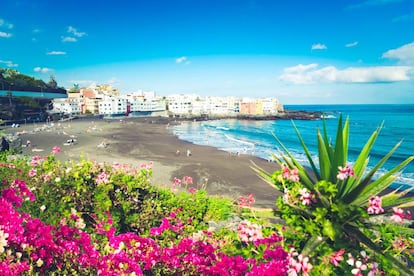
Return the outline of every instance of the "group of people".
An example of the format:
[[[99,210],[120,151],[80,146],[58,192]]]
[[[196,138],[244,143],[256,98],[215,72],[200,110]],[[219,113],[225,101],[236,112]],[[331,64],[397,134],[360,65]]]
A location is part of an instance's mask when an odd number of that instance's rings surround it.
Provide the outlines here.
[[[190,157],[192,154],[191,150],[189,149],[187,149],[186,154],[187,157]],[[174,154],[177,156],[179,156],[181,154],[180,150],[177,149],[176,153]]]

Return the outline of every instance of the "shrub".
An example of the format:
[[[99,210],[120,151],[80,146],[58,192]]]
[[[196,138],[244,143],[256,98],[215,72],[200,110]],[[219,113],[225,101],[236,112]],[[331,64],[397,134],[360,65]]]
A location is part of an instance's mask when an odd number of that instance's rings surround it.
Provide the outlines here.
[[[285,152],[279,156],[274,155],[275,160],[281,165],[281,170],[269,174],[258,167],[254,168],[262,177],[284,194],[277,201],[277,212],[286,223],[289,230],[285,232],[285,237],[296,248],[300,248],[302,256],[308,256],[319,266],[314,268],[322,273],[342,274],[352,268],[354,272],[369,270],[374,274],[381,269],[387,271],[387,275],[412,275],[412,271],[407,266],[407,262],[413,259],[412,250],[414,230],[399,222],[411,217],[403,209],[414,205],[414,197],[406,197],[407,192],[390,191],[386,190],[398,176],[398,172],[413,160],[413,155],[377,179],[373,179],[374,174],[398,148],[399,143],[370,170],[366,171],[370,152],[380,131],[381,126],[371,135],[352,168],[348,163],[349,118],[343,125],[341,116],[338,122],[335,144],[331,144],[324,122],[322,133],[318,130],[317,134],[319,167],[317,167],[297,128],[295,128],[300,142],[311,166],[309,170],[302,166],[276,136],[276,139]],[[397,241],[402,241],[403,246],[396,246]]]

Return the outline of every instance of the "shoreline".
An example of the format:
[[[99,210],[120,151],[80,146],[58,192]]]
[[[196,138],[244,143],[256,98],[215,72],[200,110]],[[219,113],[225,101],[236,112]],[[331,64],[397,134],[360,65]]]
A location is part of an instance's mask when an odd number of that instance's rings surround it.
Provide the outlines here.
[[[88,160],[110,164],[114,162],[130,165],[137,168],[142,164],[153,163],[153,175],[150,183],[163,187],[171,187],[174,177],[181,178],[186,175],[192,177],[194,183],[191,187],[205,188],[210,195],[226,196],[236,201],[243,195],[253,194],[256,201],[253,207],[260,208],[275,208],[276,199],[281,193],[257,176],[251,167],[253,163],[269,172],[273,172],[278,169],[278,165],[258,157],[243,154],[235,156],[211,146],[197,145],[180,139],[168,130],[169,124],[173,124],[175,120],[167,118],[160,119],[149,117],[133,117],[114,120],[98,119],[76,119],[71,121],[59,122],[41,129],[41,125],[29,125],[18,128],[8,128],[5,133],[18,132],[24,146],[29,139],[31,146],[23,148],[23,155],[49,155],[53,146],[59,146],[62,151],[55,157],[62,162],[70,160],[78,160],[83,157]],[[67,140],[72,138],[77,141],[72,145],[65,145]],[[98,147],[104,140],[107,147]],[[187,156],[187,150],[191,150],[191,156]]]

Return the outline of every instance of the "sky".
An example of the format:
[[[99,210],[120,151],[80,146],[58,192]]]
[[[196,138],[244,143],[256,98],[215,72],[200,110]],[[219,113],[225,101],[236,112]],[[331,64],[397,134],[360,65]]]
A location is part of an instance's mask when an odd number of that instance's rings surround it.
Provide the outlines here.
[[[241,0],[106,0],[96,1],[74,0],[0,0],[0,67],[13,69],[47,82],[52,74],[61,87],[70,88],[77,84],[81,87],[87,87],[93,84],[110,84],[125,94],[140,90],[155,91],[157,95],[186,94],[194,93],[203,96],[276,97],[284,104],[343,104],[414,103],[414,0]]]

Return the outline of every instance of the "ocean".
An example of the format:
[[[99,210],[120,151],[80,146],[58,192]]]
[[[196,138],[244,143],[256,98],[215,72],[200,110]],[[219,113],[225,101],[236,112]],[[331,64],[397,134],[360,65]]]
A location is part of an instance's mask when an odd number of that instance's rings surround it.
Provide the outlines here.
[[[326,122],[329,135],[334,142],[340,113],[344,118],[349,117],[350,121],[349,154],[348,159],[349,165],[354,162],[371,134],[384,122],[383,127],[375,143],[370,155],[369,168],[375,166],[381,158],[389,152],[395,144],[402,140],[400,147],[378,172],[374,177],[378,177],[397,165],[408,157],[414,154],[414,104],[394,105],[286,105],[284,109],[308,111],[320,111],[327,114]],[[309,165],[290,120],[256,121],[227,119],[221,120],[194,122],[184,122],[169,129],[179,138],[200,145],[208,145],[235,154],[249,154],[270,160],[271,154],[278,154],[280,150],[273,135],[276,135],[295,157],[305,166]],[[294,120],[294,121],[314,159],[317,160],[317,128],[322,129],[323,120]],[[405,188],[414,187],[414,162],[411,162],[402,172],[392,186]]]

